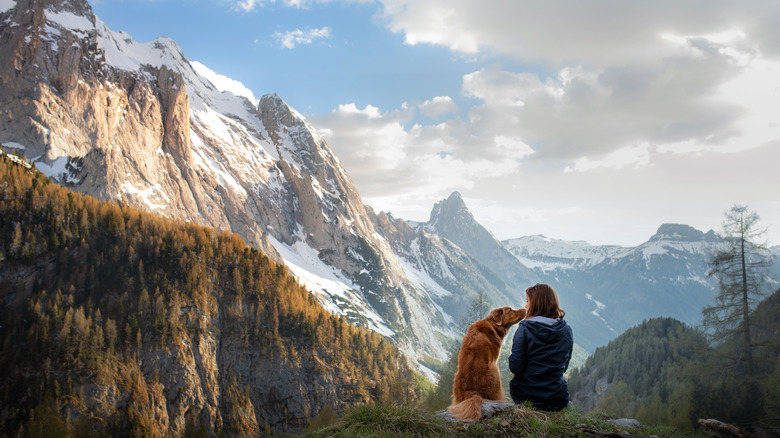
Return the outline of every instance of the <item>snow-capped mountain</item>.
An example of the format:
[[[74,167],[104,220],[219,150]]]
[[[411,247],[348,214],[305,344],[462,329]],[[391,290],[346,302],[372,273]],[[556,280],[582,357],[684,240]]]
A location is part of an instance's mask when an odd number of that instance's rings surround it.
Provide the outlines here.
[[[380,213],[378,230],[384,235],[403,264],[408,277],[420,288],[435,296],[437,305],[449,316],[459,317],[470,305],[472,300],[480,293],[495,306],[523,306],[524,298],[521,293],[530,282],[525,273],[533,274],[509,254],[491,234],[476,222],[457,192],[434,206],[429,221],[425,223],[413,223],[394,218],[387,213]],[[488,258],[479,249],[490,248],[497,254]],[[440,231],[444,223],[448,224],[445,232]],[[516,270],[507,269],[507,266],[515,266]]]
[[[445,352],[440,333],[453,338],[451,315],[442,310],[448,292],[403,258],[398,257],[378,229],[379,217],[361,201],[357,189],[326,142],[307,121],[276,94],[256,99],[250,93],[221,90],[208,78],[215,75],[202,65],[188,60],[173,40],[164,37],[148,43],[137,43],[127,34],[110,30],[94,14],[86,0],[6,0],[0,3],[0,58],[0,141],[5,149],[22,154],[58,183],[98,198],[116,200],[172,218],[232,231],[287,266],[327,309],[392,338],[412,359],[426,354],[443,360]]]
[[[503,289],[509,294],[505,303],[521,303],[525,301],[522,293],[534,277],[534,273],[510,254],[490,232],[477,222],[468,210],[459,192],[454,192],[445,200],[441,201],[434,205],[429,221],[422,225],[423,229],[449,240],[457,245],[472,257],[476,262],[489,267],[492,272],[498,275],[499,279],[504,283]]]
[[[589,268],[611,258],[619,258],[631,249],[615,246],[595,246],[583,241],[566,241],[548,238],[542,235],[531,235],[502,242],[505,246],[521,263],[530,268],[544,272],[549,272],[557,269],[564,270],[580,270]]]
[[[327,310],[388,336],[414,360],[427,355],[444,360],[446,339],[458,339],[456,321],[479,292],[497,306],[524,304],[523,289],[537,282],[548,282],[557,287],[581,345],[590,351],[645,318],[661,315],[696,323],[702,307],[715,293],[705,273],[709,253],[717,238],[684,226],[664,225],[648,242],[635,248],[603,247],[531,236],[500,243],[473,218],[457,192],[434,206],[429,222],[417,225],[368,208],[330,147],[304,117],[275,94],[257,99],[239,83],[227,90],[213,71],[187,59],[175,42],[167,38],[139,44],[125,33],[112,31],[95,16],[86,0],[0,0],[0,125],[0,141],[5,149],[20,153],[60,184],[101,199],[116,200],[169,217],[232,231],[289,268]]]
[[[711,255],[724,242],[712,231],[705,233],[686,225],[664,224],[648,241],[636,247],[594,246],[581,241],[569,242],[537,236],[531,236],[503,241],[504,246],[525,265],[533,268],[540,278],[554,286],[561,297],[562,304],[577,333],[576,342],[589,350],[604,344],[624,331],[648,318],[659,316],[672,317],[691,325],[701,322],[701,309],[711,303],[717,292],[716,279],[707,276]]]

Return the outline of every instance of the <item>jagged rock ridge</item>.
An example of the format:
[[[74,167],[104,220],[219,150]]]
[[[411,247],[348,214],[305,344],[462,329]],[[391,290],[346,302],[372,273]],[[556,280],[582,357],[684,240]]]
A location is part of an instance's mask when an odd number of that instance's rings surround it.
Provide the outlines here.
[[[434,234],[450,240],[472,256],[474,260],[485,265],[503,281],[502,289],[508,291],[507,303],[525,302],[523,291],[534,276],[533,272],[521,263],[508,251],[501,244],[490,232],[477,222],[467,208],[459,192],[454,192],[447,199],[435,204],[428,222],[422,226]]]
[[[390,337],[412,360],[425,355],[443,359],[446,352],[441,338],[456,338],[453,321],[461,310],[456,304],[466,302],[480,289],[488,288],[495,297],[502,297],[507,286],[455,245],[374,212],[363,204],[357,190],[326,142],[307,121],[277,95],[267,95],[256,101],[219,90],[186,58],[174,41],[163,37],[148,43],[137,43],[127,34],[110,30],[95,16],[86,0],[22,0],[0,12],[0,56],[13,61],[0,65],[0,144],[22,153],[58,183],[100,199],[118,200],[161,215],[236,232],[254,246],[287,265],[327,309]],[[394,235],[419,236],[417,243],[405,240],[407,260],[385,236]],[[413,258],[415,245],[437,248],[437,255]]]

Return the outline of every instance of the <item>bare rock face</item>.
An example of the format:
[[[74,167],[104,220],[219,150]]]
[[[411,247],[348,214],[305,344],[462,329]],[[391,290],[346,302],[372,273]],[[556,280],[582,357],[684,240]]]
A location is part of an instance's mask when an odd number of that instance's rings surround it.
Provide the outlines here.
[[[406,272],[388,240],[381,236],[377,215],[364,205],[354,184],[324,139],[294,110],[275,94],[260,99],[258,114],[269,137],[276,147],[279,158],[278,165],[282,177],[289,188],[290,197],[282,216],[290,219],[286,224],[289,228],[281,235],[289,245],[302,238],[308,246],[316,250],[318,259],[344,273],[362,292],[360,299],[370,306],[367,310],[355,305],[354,313],[347,312],[356,322],[372,327],[361,314],[364,310],[376,311],[393,331],[397,342],[409,353],[441,356],[443,351],[432,329],[449,332],[445,317],[425,295],[418,292],[419,285],[412,284],[406,276]]]
[[[252,244],[280,260],[251,211],[243,206],[247,194],[224,191],[218,174],[203,171],[193,162],[191,114],[187,83],[181,73],[164,64],[154,65],[136,61],[135,71],[113,66],[105,53],[119,50],[131,41],[126,35],[112,33],[98,21],[85,0],[19,0],[16,6],[3,15],[9,16],[1,30],[0,56],[11,61],[0,65],[0,100],[3,109],[0,113],[0,142],[25,147],[24,154],[35,161],[37,166],[62,184],[101,199],[117,199],[169,217],[236,231]],[[188,64],[174,43],[166,38],[150,43],[149,50],[156,50],[181,63]]]
[[[0,14],[0,56],[10,61],[0,64],[0,141],[6,149],[16,149],[58,183],[97,198],[122,202],[168,217],[232,231],[276,261],[283,261],[279,249],[314,266],[327,282],[309,285],[317,299],[330,310],[384,334],[412,356],[429,355],[443,359],[445,352],[437,332],[450,333],[447,319],[420,285],[412,283],[389,242],[377,232],[377,215],[362,203],[359,193],[327,143],[303,117],[276,95],[266,96],[257,102],[219,90],[199,74],[173,41],[164,37],[141,45],[125,34],[111,31],[93,14],[86,0],[19,0],[16,6]]]
[[[355,274],[365,267],[349,253],[349,248],[356,249],[360,236],[371,236],[375,230],[371,219],[373,215],[363,203],[353,183],[327,144],[302,117],[276,95],[262,97],[259,106],[258,113],[281,158],[278,163],[282,174],[290,186],[297,208],[290,212],[295,224],[300,224],[307,233],[306,240],[313,248],[327,249],[320,252],[320,258],[327,263],[343,270],[350,274]],[[379,242],[370,237],[371,245],[378,246]],[[286,237],[292,237],[296,230],[290,229]]]
[[[275,94],[257,100],[218,89],[189,62],[174,41],[163,37],[148,43],[136,43],[129,35],[111,31],[94,15],[86,0],[18,0],[16,6],[0,13],[0,113],[0,144],[22,154],[57,183],[97,198],[125,203],[167,217],[231,231],[276,261],[285,263],[323,307],[352,323],[375,330],[395,343],[428,378],[437,377],[415,360],[427,356],[443,360],[448,355],[441,337],[458,338],[453,321],[479,292],[506,304],[503,280],[457,245],[424,227],[415,227],[364,205],[356,187],[327,143],[304,118]],[[259,355],[235,339],[221,334],[222,308],[216,307],[197,316],[203,331],[187,336],[183,344],[143,353],[140,368],[124,370],[124,385],[138,388],[137,396],[154,400],[144,418],[179,432],[189,420],[219,428],[238,423],[235,434],[256,435],[268,425],[302,424],[325,405],[342,406],[354,400],[340,370],[306,352],[299,355]],[[133,403],[117,384],[91,387],[95,407]],[[283,381],[267,379],[271,370],[288,369]]]
[[[189,101],[184,82],[181,75],[172,71],[165,65],[155,71],[156,82],[159,89],[161,106],[164,114],[163,126],[164,138],[164,150],[174,156],[176,161],[182,163],[189,163],[192,159],[190,137]]]
[[[98,48],[95,18],[85,1],[68,2],[21,0],[12,11],[19,21],[2,29],[3,39],[11,42],[0,47],[1,54],[15,61],[0,72],[3,85],[0,99],[5,109],[2,139],[26,146],[25,155],[38,160],[39,167],[51,168],[61,182],[103,199],[115,198],[123,192],[133,195],[140,184],[150,182],[175,188],[179,183],[168,179],[168,172],[177,167],[176,158],[186,159],[189,146],[187,97],[181,79],[163,68],[155,81],[147,81],[106,67],[103,51]],[[170,216],[190,219],[184,216],[195,204],[191,193],[187,193],[169,206]],[[140,181],[128,176],[133,174],[157,181]],[[62,22],[74,21],[77,29],[67,28]],[[20,101],[19,95],[30,96]]]

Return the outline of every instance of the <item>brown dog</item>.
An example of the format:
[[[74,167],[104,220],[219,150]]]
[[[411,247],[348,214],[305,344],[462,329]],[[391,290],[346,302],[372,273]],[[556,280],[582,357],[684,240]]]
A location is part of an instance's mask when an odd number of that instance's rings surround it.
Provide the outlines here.
[[[451,414],[461,420],[477,420],[482,417],[481,408],[484,400],[507,402],[502,386],[497,362],[503,341],[510,327],[517,323],[525,317],[525,309],[519,309],[515,310],[510,307],[503,307],[492,310],[486,318],[478,321],[469,326],[463,340],[458,357],[458,368],[454,377],[453,388],[453,403],[448,409]]]

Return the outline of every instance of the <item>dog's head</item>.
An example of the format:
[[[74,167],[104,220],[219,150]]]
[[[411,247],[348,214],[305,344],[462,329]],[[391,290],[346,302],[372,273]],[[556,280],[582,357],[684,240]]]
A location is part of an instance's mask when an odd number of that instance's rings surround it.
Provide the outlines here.
[[[507,329],[522,320],[525,316],[526,310],[523,308],[517,309],[513,309],[510,307],[500,307],[492,310],[486,319],[496,324],[497,325]]]

